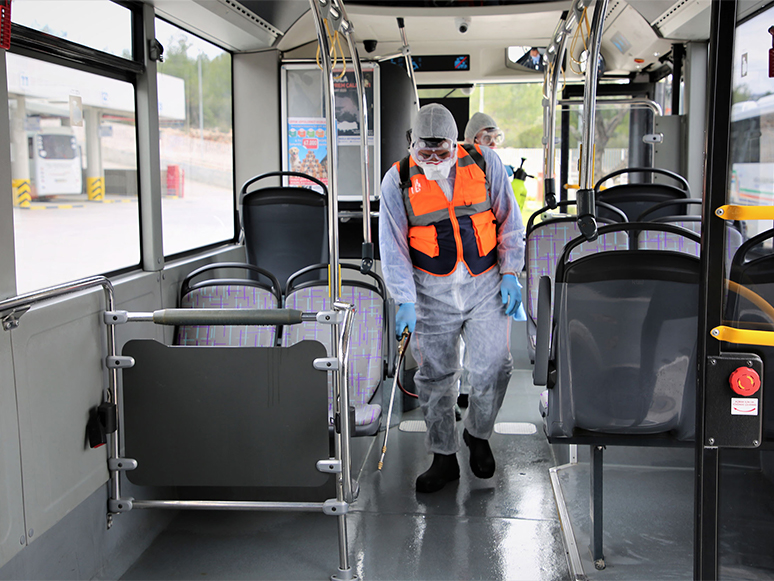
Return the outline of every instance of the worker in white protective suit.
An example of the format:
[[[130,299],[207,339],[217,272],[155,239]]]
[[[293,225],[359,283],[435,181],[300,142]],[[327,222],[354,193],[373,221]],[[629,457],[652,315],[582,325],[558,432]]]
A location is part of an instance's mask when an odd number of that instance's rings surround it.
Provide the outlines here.
[[[462,337],[469,351],[470,399],[462,437],[470,451],[470,467],[478,478],[491,478],[497,465],[488,442],[512,372],[509,340],[511,316],[521,304],[521,291],[516,276],[523,266],[523,224],[502,161],[486,147],[458,145],[456,124],[450,112],[440,104],[422,106],[412,122],[410,156],[395,164],[385,175],[381,189],[380,222],[380,250],[385,282],[399,309],[396,316],[397,334],[408,328],[412,333],[412,351],[419,366],[415,380],[427,427],[426,444],[434,459],[429,469],[416,478],[417,492],[434,492],[460,477],[456,453],[460,449],[454,411],[460,374],[459,343]]]
[[[476,112],[471,117],[466,126],[464,134],[464,142],[468,144],[473,144],[482,145],[494,149],[504,142],[504,134],[492,117],[482,112]]]

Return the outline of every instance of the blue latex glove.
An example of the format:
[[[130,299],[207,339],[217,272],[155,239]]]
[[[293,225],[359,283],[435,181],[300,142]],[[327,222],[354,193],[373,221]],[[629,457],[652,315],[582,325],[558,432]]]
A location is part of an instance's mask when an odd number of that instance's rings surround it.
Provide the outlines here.
[[[396,314],[396,335],[399,339],[401,335],[406,327],[408,327],[409,332],[413,333],[416,325],[416,315],[414,303],[402,303],[400,306]]]
[[[521,303],[522,298],[521,293],[521,286],[515,276],[511,274],[504,274],[502,278],[500,290],[502,301],[505,306],[505,312],[507,316],[511,316],[516,313]]]

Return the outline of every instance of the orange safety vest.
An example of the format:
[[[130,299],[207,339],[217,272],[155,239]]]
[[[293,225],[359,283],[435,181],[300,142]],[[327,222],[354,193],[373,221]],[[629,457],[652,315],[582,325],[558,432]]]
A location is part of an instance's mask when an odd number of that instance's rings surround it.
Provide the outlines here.
[[[458,144],[456,173],[453,196],[450,202],[436,181],[426,179],[423,171],[410,156],[395,164],[399,172],[403,169],[401,186],[409,225],[409,251],[414,267],[437,276],[446,276],[454,272],[459,262],[463,261],[471,275],[477,276],[491,269],[497,262],[497,235],[496,220],[492,211],[485,171],[477,164],[476,158],[485,166],[479,147]],[[405,166],[408,162],[408,182],[405,178]]]

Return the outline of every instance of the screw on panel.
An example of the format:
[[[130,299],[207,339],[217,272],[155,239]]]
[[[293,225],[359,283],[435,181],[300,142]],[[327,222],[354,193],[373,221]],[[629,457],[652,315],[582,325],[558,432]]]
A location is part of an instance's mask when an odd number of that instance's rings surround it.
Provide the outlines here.
[[[722,208],[718,208],[715,212],[717,216],[723,216],[724,214],[724,209]]]
[[[20,539],[20,543],[21,545],[25,545],[26,539],[25,535],[21,535]]]
[[[28,532],[28,535],[30,538],[33,537],[34,533],[34,529],[30,528]]]
[[[748,360],[747,362],[746,360],[746,364],[748,367],[752,367],[753,363],[752,361]]]
[[[711,365],[716,365],[717,362],[716,359],[712,358],[711,357],[709,361]],[[714,334],[714,331],[713,332]]]
[[[714,438],[708,438],[708,444],[710,445],[714,445],[715,441]]]
[[[757,440],[753,440],[753,445],[754,447],[758,447],[760,444],[761,443]]]

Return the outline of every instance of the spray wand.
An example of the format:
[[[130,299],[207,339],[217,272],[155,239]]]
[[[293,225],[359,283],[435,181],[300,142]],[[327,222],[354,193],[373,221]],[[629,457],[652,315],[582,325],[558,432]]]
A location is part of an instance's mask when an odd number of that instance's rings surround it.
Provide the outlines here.
[[[378,463],[378,471],[382,469],[385,455],[390,426],[390,422],[391,418],[396,388],[401,367],[404,357],[405,350],[410,339],[411,334],[406,326],[399,340],[398,353],[398,362],[395,371],[395,376],[391,392],[384,438],[380,459]]]

